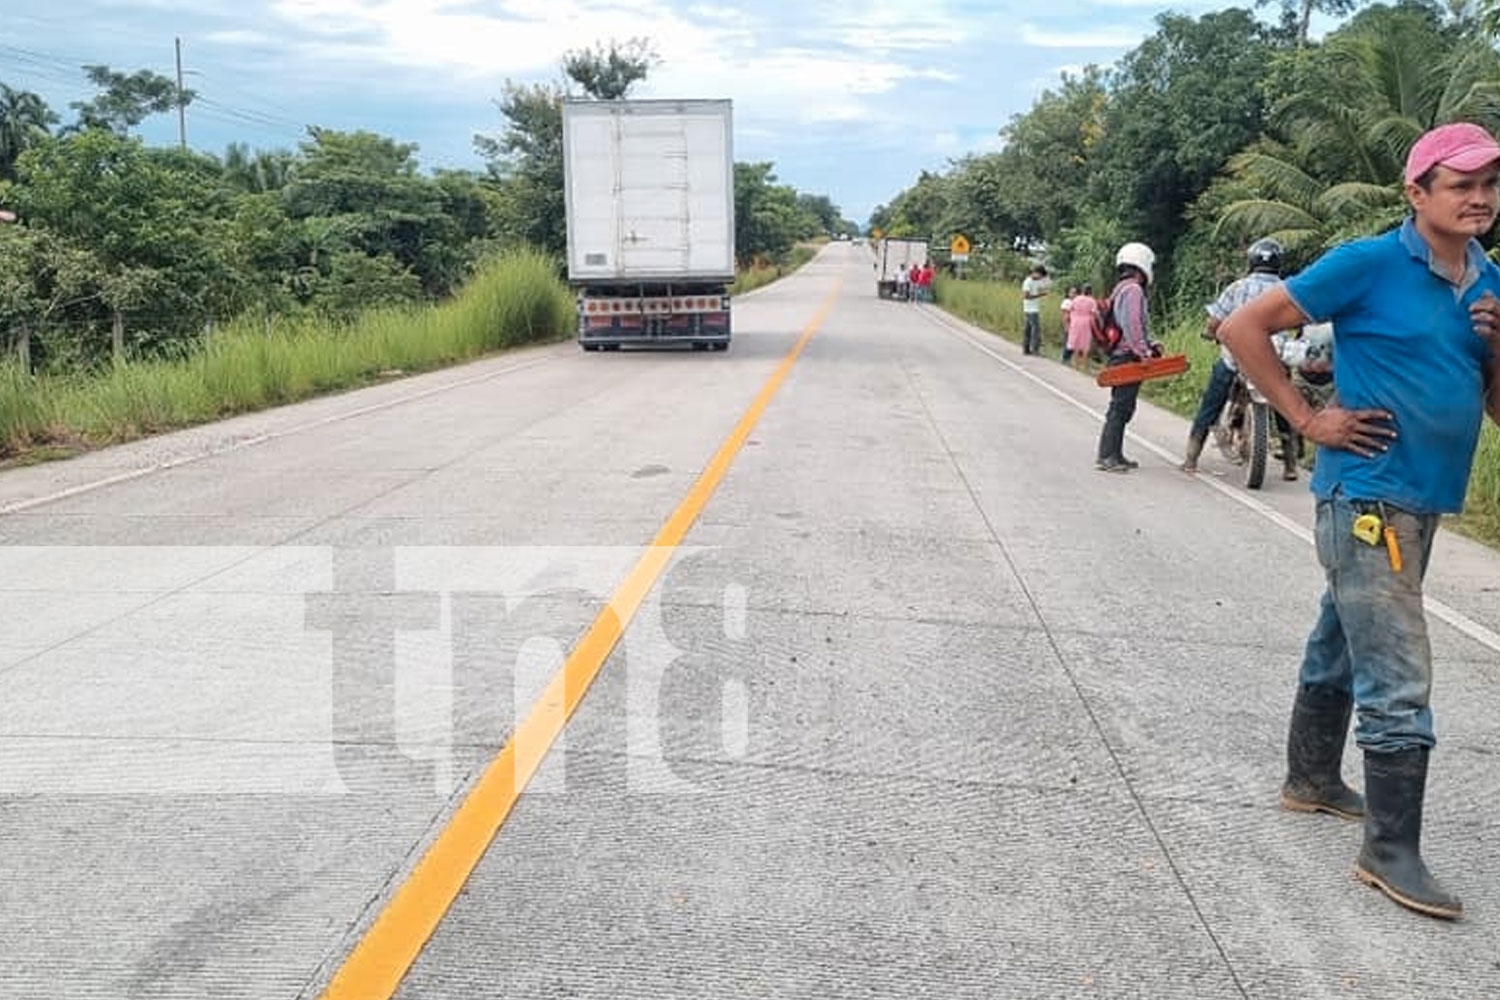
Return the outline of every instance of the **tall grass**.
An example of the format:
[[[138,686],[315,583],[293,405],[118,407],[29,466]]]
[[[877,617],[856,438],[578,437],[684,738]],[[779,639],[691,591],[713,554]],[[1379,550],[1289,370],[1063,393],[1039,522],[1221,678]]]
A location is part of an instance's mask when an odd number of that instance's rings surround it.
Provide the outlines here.
[[[1483,542],[1500,547],[1500,427],[1486,421],[1477,450],[1469,487],[1464,514],[1455,520],[1454,526],[1463,533]]]
[[[501,348],[567,336],[575,329],[575,312],[571,293],[556,277],[553,261],[537,253],[521,252],[500,257],[478,273],[454,300],[437,306],[374,310],[345,325],[312,320],[280,323],[268,329],[259,319],[235,322],[180,358],[130,363],[93,376],[27,377],[14,365],[0,365],[0,455],[14,454],[43,443],[64,442],[85,445],[109,443],[305,398],[318,393],[365,384],[385,374],[413,372],[474,358]]]
[[[730,288],[731,295],[742,294],[764,286],[798,269],[812,259],[818,252],[818,246],[806,244],[798,244],[789,250],[782,261],[772,264],[758,261],[749,268],[739,270]]]
[[[1021,343],[1024,324],[1020,284],[969,280],[955,280],[937,275],[934,287],[936,301],[947,310],[987,330],[1015,343]],[[1043,353],[1059,357],[1065,338],[1062,326],[1061,295],[1054,294],[1042,299],[1041,316]]]
[[[1190,311],[1153,329],[1153,336],[1162,341],[1166,353],[1185,353],[1190,359],[1190,370],[1182,376],[1145,382],[1142,396],[1187,418],[1194,415],[1219,348],[1201,336],[1207,316]],[[1019,344],[1023,325],[1019,283],[938,280],[937,299],[944,308],[978,326]],[[1486,419],[1475,459],[1464,514],[1450,522],[1459,532],[1500,548],[1500,428]],[[1043,300],[1042,319],[1044,354],[1059,358],[1063,340],[1059,299],[1054,296]]]

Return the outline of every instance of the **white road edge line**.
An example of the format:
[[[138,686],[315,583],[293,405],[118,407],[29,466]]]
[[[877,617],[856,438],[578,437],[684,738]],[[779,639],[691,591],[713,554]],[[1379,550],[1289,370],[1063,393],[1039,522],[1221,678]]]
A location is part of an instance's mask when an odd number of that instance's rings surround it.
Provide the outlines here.
[[[953,324],[952,317],[934,310],[927,313],[931,316],[941,316],[941,325],[977,350],[981,351],[1039,387],[1102,422],[1105,416],[1103,412],[1077,399],[980,342],[967,328]],[[1314,543],[1313,534],[1301,525],[1260,501],[1211,477],[1194,476],[1195,481],[1238,503],[1310,545]],[[1466,636],[1500,654],[1500,635],[1457,610],[1430,596],[1424,595],[1425,608],[1431,614]],[[1127,437],[1135,444],[1172,465],[1176,464],[1177,456],[1127,430]]]
[[[357,408],[280,430],[243,439],[226,446],[148,466],[70,487],[50,494],[0,505],[0,516],[20,512],[104,488],[224,455],[335,423],[398,406],[449,390],[475,384],[507,374],[544,364],[555,359],[544,357],[514,365],[478,376],[447,383],[380,403]]]

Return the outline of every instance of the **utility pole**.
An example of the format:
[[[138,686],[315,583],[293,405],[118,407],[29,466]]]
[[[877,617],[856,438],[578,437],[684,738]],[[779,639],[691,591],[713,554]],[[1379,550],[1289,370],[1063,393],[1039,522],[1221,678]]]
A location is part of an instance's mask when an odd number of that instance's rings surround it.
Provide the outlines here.
[[[183,78],[181,44],[180,37],[175,37],[177,98],[177,102],[179,117],[179,129],[180,145],[182,149],[186,151],[185,102],[183,98]]]

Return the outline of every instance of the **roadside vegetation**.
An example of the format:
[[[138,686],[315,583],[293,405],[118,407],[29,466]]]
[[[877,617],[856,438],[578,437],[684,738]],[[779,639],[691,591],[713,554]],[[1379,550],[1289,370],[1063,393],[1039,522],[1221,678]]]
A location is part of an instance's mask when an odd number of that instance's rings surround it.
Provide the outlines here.
[[[739,271],[731,288],[731,294],[743,294],[764,286],[795,271],[815,257],[820,244],[798,244],[790,249],[779,262],[761,259],[754,260],[750,266]]]
[[[518,252],[489,263],[453,300],[435,307],[394,306],[372,310],[344,322],[308,317],[273,322],[246,317],[224,327],[179,357],[164,356],[118,365],[93,373],[27,375],[14,362],[0,366],[0,458],[47,448],[52,455],[172,429],[480,357],[498,349],[571,336],[576,318],[571,293],[557,278],[552,260],[535,252]]]

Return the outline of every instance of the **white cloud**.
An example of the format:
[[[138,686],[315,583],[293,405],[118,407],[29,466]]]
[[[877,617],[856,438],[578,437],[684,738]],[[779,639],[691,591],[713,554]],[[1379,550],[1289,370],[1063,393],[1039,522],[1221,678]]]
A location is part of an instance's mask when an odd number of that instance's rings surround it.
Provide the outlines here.
[[[942,0],[926,0],[916,3],[905,0],[864,0],[839,5],[837,14],[819,19],[811,18],[807,27],[830,41],[863,51],[923,51],[956,46],[974,37],[977,26],[972,16],[956,16]]]
[[[280,44],[273,36],[254,30],[225,30],[209,32],[202,37],[207,42],[229,46],[259,47]]]
[[[1222,0],[1170,0],[1170,4],[1162,0],[1089,0],[1090,6],[1123,9],[1133,9],[1154,14],[1167,9],[1180,12],[1198,10],[1206,11],[1223,8]]]
[[[1110,27],[1074,32],[1048,30],[1026,23],[1021,30],[1021,40],[1025,45],[1041,48],[1130,48],[1140,41],[1143,33],[1139,30],[1120,27]]]
[[[577,0],[510,0],[499,5],[500,14],[475,13],[473,5],[441,0],[275,0],[274,13],[311,36],[302,45],[335,59],[430,69],[451,74],[497,78],[553,70],[564,53],[603,39],[649,36],[658,52],[668,61],[680,53],[719,49],[744,42],[749,37],[746,26],[721,19],[717,25],[686,19],[663,3],[644,0],[637,2],[588,3]]]
[[[883,101],[901,82],[913,80],[955,81],[957,77],[945,71],[910,67],[888,60],[871,60],[849,56],[831,56],[818,52],[786,48],[724,60],[707,53],[696,53],[685,59],[669,60],[649,77],[642,96],[674,97],[697,95],[731,97],[736,103],[736,120],[772,119],[788,125],[814,126],[826,123],[879,120],[887,116]]]
[[[985,134],[970,144],[971,151],[980,154],[1001,152],[1007,143],[997,129]]]

